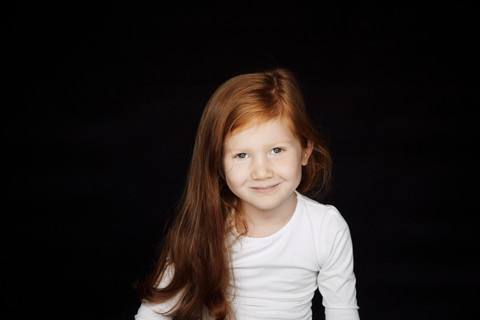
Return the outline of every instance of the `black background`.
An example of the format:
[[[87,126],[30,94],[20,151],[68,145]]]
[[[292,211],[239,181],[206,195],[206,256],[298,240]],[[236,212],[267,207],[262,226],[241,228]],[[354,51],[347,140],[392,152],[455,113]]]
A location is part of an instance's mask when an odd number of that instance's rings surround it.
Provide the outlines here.
[[[474,168],[478,99],[475,44],[478,40],[472,7],[462,5],[370,3],[327,5],[321,3],[234,1],[210,6],[204,3],[157,4],[80,2],[18,3],[5,9],[7,23],[3,31],[4,76],[3,127],[5,181],[2,264],[3,315],[20,318],[42,317],[65,319],[132,319],[140,303],[131,284],[150,270],[165,223],[182,191],[199,117],[208,98],[221,83],[234,75],[281,66],[293,70],[301,83],[309,111],[328,141],[334,158],[334,188],[323,202],[335,204],[350,225],[354,243],[358,298],[362,319],[463,319],[478,308],[480,283],[478,258],[478,209],[473,206],[478,188]],[[317,296],[314,307],[314,319],[323,319],[323,310]]]

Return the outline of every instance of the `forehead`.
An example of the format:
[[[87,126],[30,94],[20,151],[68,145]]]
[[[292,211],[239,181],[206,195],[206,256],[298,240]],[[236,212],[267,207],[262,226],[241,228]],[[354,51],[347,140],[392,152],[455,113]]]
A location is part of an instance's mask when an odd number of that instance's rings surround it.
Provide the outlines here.
[[[292,142],[297,140],[291,129],[286,122],[280,119],[275,119],[265,122],[254,123],[236,130],[227,136],[225,140],[225,145],[231,146],[241,144],[242,146],[260,143],[270,143],[275,141]]]

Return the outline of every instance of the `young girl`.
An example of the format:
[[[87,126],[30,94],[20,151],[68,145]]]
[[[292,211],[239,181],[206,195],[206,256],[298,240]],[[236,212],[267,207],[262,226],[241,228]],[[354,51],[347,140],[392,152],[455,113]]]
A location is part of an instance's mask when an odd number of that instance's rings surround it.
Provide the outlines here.
[[[320,204],[301,194],[325,188],[330,177],[331,159],[325,144],[319,137],[307,116],[300,90],[292,74],[285,70],[279,69],[275,71],[240,75],[227,81],[217,89],[208,102],[200,121],[186,186],[178,213],[167,235],[155,271],[137,288],[143,300],[135,320],[173,319],[312,319],[311,302],[317,287],[322,295],[327,320],[358,319],[351,238],[347,224],[334,206]]]

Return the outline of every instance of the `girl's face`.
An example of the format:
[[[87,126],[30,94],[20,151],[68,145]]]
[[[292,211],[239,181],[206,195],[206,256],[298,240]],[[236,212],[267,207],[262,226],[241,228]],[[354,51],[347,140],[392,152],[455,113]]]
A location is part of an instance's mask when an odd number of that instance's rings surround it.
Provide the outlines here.
[[[288,127],[280,120],[273,120],[266,123],[241,130],[227,139],[224,145],[224,165],[226,180],[228,187],[240,200],[247,215],[257,214],[281,214],[286,212],[281,210],[291,210],[295,208],[296,202],[296,197],[294,193],[301,181],[302,165],[306,165],[313,148],[311,143],[304,149]]]

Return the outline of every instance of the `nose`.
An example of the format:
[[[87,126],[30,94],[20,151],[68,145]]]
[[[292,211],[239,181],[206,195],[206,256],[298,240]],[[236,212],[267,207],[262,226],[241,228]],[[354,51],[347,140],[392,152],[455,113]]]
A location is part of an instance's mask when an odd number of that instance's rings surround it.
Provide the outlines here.
[[[252,178],[256,180],[261,180],[271,178],[273,175],[273,171],[270,163],[268,159],[261,157],[260,158],[256,158],[252,163],[252,167],[251,174]]]

